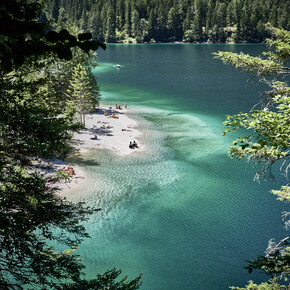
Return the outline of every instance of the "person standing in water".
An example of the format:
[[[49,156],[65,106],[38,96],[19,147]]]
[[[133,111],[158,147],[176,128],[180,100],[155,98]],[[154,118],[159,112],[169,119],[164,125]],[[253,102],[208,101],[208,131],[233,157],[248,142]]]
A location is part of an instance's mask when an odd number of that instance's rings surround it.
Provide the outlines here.
[[[127,103],[126,101],[124,105],[125,109],[127,109]]]

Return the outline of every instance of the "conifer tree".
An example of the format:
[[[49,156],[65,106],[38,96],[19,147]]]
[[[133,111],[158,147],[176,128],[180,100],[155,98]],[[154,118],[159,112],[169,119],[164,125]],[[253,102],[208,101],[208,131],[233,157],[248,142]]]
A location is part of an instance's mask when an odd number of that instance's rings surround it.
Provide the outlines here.
[[[131,28],[131,32],[134,37],[138,37],[139,35],[139,14],[135,9],[132,13],[132,17],[131,21],[132,25]]]
[[[91,110],[95,109],[96,102],[92,93],[92,88],[90,84],[90,80],[85,67],[84,68],[80,63],[73,68],[72,76],[69,87],[67,91],[68,101],[68,113],[72,110],[80,115],[80,121],[85,127],[85,115]]]

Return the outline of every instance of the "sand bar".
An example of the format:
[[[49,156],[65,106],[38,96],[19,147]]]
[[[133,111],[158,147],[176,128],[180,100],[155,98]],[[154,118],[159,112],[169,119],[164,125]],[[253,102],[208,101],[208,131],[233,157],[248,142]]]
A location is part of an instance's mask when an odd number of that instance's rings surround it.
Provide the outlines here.
[[[108,106],[109,107],[100,107],[95,113],[86,115],[86,123],[85,125],[86,129],[74,134],[74,141],[76,145],[76,149],[80,151],[84,151],[87,149],[102,149],[113,150],[116,154],[123,155],[127,155],[145,150],[140,141],[141,132],[137,130],[137,122],[126,115],[127,109],[118,110]],[[129,143],[134,141],[138,143],[139,148],[133,149],[129,149]],[[96,135],[98,139],[91,139]]]
[[[111,150],[115,153],[122,156],[132,154],[136,154],[145,150],[145,146],[142,144],[141,137],[141,133],[138,129],[138,123],[134,120],[128,117],[128,111],[131,109],[116,109],[109,106],[100,106],[96,112],[86,115],[85,128],[79,132],[74,133],[73,142],[75,145],[76,152],[83,152],[94,149],[100,150],[102,149]],[[86,178],[84,171],[78,166],[74,164],[70,164],[74,167],[75,174],[69,183],[61,182],[55,185],[60,189],[59,195],[69,197],[70,189],[74,188],[84,182]],[[68,163],[54,160],[53,162],[55,170],[59,170],[68,165]],[[139,148],[131,149],[129,148],[129,144],[134,141],[137,142]],[[98,138],[95,139],[95,134]]]

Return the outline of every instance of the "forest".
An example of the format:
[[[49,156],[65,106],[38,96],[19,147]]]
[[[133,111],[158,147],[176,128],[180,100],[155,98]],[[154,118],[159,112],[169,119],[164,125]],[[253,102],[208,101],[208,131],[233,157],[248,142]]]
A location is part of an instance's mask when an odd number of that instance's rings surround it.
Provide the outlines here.
[[[89,236],[84,225],[92,213],[101,211],[81,202],[73,203],[55,194],[60,190],[52,184],[67,176],[51,175],[48,180],[42,170],[51,169],[51,163],[42,160],[63,159],[74,150],[73,133],[85,127],[85,115],[95,109],[100,100],[99,86],[92,70],[96,65],[96,49],[107,49],[103,43],[92,40],[92,35],[84,32],[91,29],[95,40],[112,42],[177,41],[222,41],[220,37],[210,39],[215,28],[224,34],[231,26],[231,33],[223,41],[235,36],[235,41],[262,41],[267,34],[265,29],[260,39],[254,32],[269,22],[277,26],[289,28],[287,16],[289,8],[287,1],[254,1],[249,5],[250,1],[165,1],[149,0],[140,1],[118,0],[102,3],[98,0],[49,1],[46,7],[41,6],[42,1],[6,0],[1,2],[0,17],[0,234],[0,289],[138,289],[141,285],[142,273],[131,281],[127,275],[121,276],[121,271],[114,268],[102,274],[94,273],[94,280],[84,275],[84,265],[76,251],[80,243]],[[267,93],[266,105],[261,109],[226,117],[224,134],[235,132],[239,129],[251,129],[256,135],[237,138],[229,149],[229,154],[232,158],[241,159],[247,157],[264,163],[266,171],[273,163],[281,161],[286,175],[289,168],[289,138],[290,90],[287,82],[276,81],[276,76],[289,75],[289,50],[290,36],[289,31],[272,28],[273,38],[266,41],[271,49],[266,55],[267,59],[226,52],[215,53],[215,57],[242,70],[256,73],[258,77],[268,82],[270,89]],[[290,277],[289,236],[268,247],[266,255],[254,259],[246,268],[249,272],[260,270],[275,280],[257,285],[250,281],[246,289],[287,289],[278,283],[288,282]],[[289,202],[290,198],[289,183],[279,190],[272,190],[278,199]],[[289,224],[289,212],[284,212],[284,222]],[[51,244],[60,244],[64,250],[60,251]],[[97,255],[93,253],[91,257],[97,261]],[[184,38],[192,33],[192,39]],[[249,24],[258,22],[255,27]]]
[[[110,43],[178,42],[209,42],[213,43],[220,42],[263,42],[269,35],[265,26],[269,22],[272,26],[290,30],[289,16],[290,10],[290,2],[286,0],[169,0],[103,0],[48,0],[45,12],[42,16],[42,21],[51,20],[55,26],[66,28],[74,24],[81,30],[92,32],[95,40],[103,41]]]

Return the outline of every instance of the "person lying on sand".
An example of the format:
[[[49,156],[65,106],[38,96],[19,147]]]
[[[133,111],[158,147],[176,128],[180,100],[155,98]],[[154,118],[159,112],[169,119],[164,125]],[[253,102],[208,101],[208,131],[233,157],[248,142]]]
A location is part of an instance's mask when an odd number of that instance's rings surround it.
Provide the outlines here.
[[[94,136],[89,139],[96,140],[98,139],[96,138],[98,138],[96,134],[94,134]]]
[[[122,131],[131,131],[133,130],[126,129],[122,129]]]

